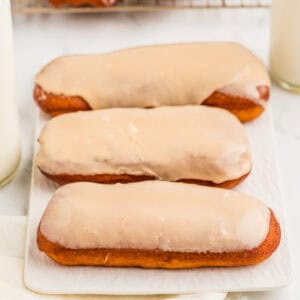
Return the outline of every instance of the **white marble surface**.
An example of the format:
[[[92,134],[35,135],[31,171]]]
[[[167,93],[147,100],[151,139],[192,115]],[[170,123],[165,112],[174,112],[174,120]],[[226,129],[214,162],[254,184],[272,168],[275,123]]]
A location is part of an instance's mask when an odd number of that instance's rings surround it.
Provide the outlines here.
[[[144,13],[73,15],[59,15],[25,16],[19,15],[14,17],[15,41],[17,73],[17,89],[21,124],[23,159],[17,175],[13,182],[0,190],[0,214],[20,215],[26,214],[28,198],[34,128],[35,105],[32,100],[33,77],[40,67],[51,59],[59,55],[69,53],[88,53],[106,51],[136,45],[184,41],[207,40],[233,40],[241,42],[251,49],[267,63],[269,32],[269,11],[264,9],[258,10],[203,10]],[[296,255],[300,245],[300,235],[296,233],[300,222],[297,211],[300,207],[298,196],[300,191],[299,182],[300,160],[298,153],[300,153],[300,96],[291,94],[274,87],[271,99],[271,107],[273,112],[279,162],[283,186],[283,195],[286,206],[287,220],[291,247],[294,260],[294,282],[300,282],[300,258]],[[284,297],[269,298],[265,294],[260,299],[281,299]],[[300,298],[300,290],[295,290],[296,299]]]

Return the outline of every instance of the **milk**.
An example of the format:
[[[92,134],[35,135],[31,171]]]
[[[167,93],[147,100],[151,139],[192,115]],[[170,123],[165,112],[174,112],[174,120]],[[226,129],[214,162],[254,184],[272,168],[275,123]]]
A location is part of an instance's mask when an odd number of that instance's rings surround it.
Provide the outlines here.
[[[272,5],[271,32],[270,66],[271,74],[274,80],[278,82],[282,86],[293,91],[300,92],[300,0],[273,0]]]
[[[15,87],[14,62],[12,28],[10,4],[10,0],[0,0],[0,185],[3,185],[11,179],[18,165],[20,158],[20,153],[19,134],[17,110],[15,99]]]

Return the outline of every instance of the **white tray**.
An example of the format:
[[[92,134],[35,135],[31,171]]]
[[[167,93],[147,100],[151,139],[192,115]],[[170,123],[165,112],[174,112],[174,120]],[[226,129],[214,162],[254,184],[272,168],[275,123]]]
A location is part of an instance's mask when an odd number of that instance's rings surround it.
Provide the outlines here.
[[[205,291],[253,291],[268,290],[287,285],[291,277],[290,258],[287,243],[286,234],[281,206],[280,188],[274,149],[273,134],[270,112],[266,111],[260,118],[245,125],[251,145],[253,154],[253,169],[248,178],[236,189],[253,195],[264,201],[266,205],[272,208],[280,221],[282,230],[281,244],[275,253],[267,261],[255,266],[232,268],[202,268],[190,270],[149,270],[134,268],[73,267],[60,266],[48,258],[45,254],[40,252],[36,245],[36,230],[42,214],[56,186],[48,180],[33,165],[33,170],[28,225],[24,278],[25,284],[28,288],[38,292],[52,294],[143,294],[166,294],[189,293]],[[45,122],[45,116],[39,115],[37,123],[37,137],[42,126]]]

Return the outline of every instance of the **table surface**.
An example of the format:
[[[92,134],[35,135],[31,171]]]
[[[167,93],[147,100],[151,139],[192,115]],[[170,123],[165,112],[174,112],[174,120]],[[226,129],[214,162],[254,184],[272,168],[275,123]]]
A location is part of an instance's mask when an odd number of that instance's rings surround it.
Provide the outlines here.
[[[231,40],[241,42],[268,63],[269,27],[269,9],[224,9],[215,10],[192,10],[138,13],[122,13],[66,15],[14,15],[14,31],[18,98],[20,121],[22,149],[22,161],[16,176],[12,182],[0,190],[0,214],[15,215],[23,215],[27,213],[33,146],[36,107],[32,100],[33,78],[37,71],[51,59],[57,56],[69,53],[90,53],[103,52],[138,45],[191,41],[220,40]],[[279,165],[281,172],[283,199],[285,204],[290,246],[292,254],[294,271],[294,282],[300,282],[300,258],[295,255],[300,245],[300,235],[296,233],[300,222],[297,211],[300,207],[298,198],[299,194],[300,146],[300,96],[283,91],[277,87],[273,86],[270,104],[274,123]],[[296,299],[300,297],[300,289],[295,292]]]

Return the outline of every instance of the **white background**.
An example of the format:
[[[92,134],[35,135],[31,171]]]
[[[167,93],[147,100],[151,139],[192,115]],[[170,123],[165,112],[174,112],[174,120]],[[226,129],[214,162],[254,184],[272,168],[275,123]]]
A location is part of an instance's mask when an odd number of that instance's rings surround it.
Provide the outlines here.
[[[17,82],[23,157],[22,163],[17,176],[12,183],[1,189],[0,198],[0,214],[22,215],[27,213],[27,208],[32,154],[33,148],[35,105],[32,100],[33,77],[40,67],[56,56],[68,53],[86,53],[101,52],[136,45],[186,41],[211,40],[236,40],[247,46],[267,63],[269,38],[269,9],[231,10],[204,10],[122,14],[58,15],[23,16],[18,14],[14,19]],[[290,248],[292,249],[294,273],[294,282],[300,282],[300,259],[298,253],[300,245],[300,236],[297,232],[300,226],[300,221],[298,209],[300,208],[299,190],[300,158],[300,96],[285,92],[273,86],[270,104],[272,109],[275,128],[279,162],[283,189],[283,197],[286,207],[286,217],[288,225]],[[300,290],[295,290],[296,299],[300,299]]]

